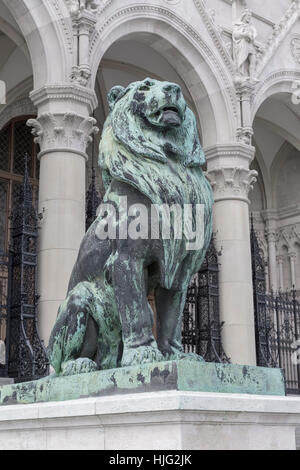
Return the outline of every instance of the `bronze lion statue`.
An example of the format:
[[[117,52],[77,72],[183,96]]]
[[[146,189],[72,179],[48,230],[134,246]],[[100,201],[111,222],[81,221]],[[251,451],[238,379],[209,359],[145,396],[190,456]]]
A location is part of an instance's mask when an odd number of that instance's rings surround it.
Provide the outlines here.
[[[180,87],[172,83],[148,79],[133,83],[126,88],[114,87],[108,95],[110,113],[105,125],[100,146],[99,160],[106,192],[99,215],[84,237],[70,280],[67,297],[60,307],[57,320],[51,335],[48,350],[50,362],[58,375],[69,375],[159,361],[187,358],[194,360],[203,360],[200,356],[184,353],[181,340],[182,317],[187,291],[191,278],[201,268],[212,234],[212,215],[213,197],[210,185],[202,171],[206,159],[200,144],[195,116],[186,103]],[[177,223],[170,207],[182,209],[186,207],[203,207],[201,227],[196,229],[203,234],[201,247],[191,249],[187,247],[188,235],[175,236]],[[160,229],[154,233],[150,229],[153,220],[153,208],[162,208],[158,217],[159,225],[169,222],[170,237],[163,236]],[[157,339],[153,334],[154,315],[148,300],[149,292],[154,292],[157,315]],[[146,208],[147,214],[144,228],[138,227],[136,208]],[[197,225],[194,209],[188,219],[194,231]],[[123,236],[134,226],[139,236]],[[125,212],[119,210],[124,200],[127,204]],[[107,237],[103,236],[103,227],[109,227]],[[108,212],[113,212],[115,217],[110,221]],[[179,227],[186,224],[180,218]],[[135,214],[130,210],[135,206]]]

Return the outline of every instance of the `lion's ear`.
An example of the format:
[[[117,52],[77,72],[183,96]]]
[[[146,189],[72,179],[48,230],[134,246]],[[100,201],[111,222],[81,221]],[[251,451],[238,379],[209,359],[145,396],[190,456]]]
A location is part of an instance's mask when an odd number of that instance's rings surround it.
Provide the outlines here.
[[[110,110],[111,111],[113,111],[115,104],[125,95],[126,91],[126,90],[124,87],[120,86],[116,86],[112,88],[108,94],[108,97],[107,97]]]

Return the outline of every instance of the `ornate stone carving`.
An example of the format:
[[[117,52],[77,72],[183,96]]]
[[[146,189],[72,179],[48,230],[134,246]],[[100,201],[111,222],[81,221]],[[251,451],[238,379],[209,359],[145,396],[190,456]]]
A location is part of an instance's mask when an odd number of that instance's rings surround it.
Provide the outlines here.
[[[291,43],[291,51],[292,55],[295,60],[297,64],[300,64],[300,35],[296,35],[292,38]]]
[[[112,3],[113,0],[65,0],[66,3],[71,13],[76,15],[76,14],[81,12],[85,10],[87,10],[94,13],[98,15],[108,6]]]
[[[256,53],[255,40],[257,36],[257,32],[255,28],[252,24],[252,13],[249,9],[245,9],[239,21],[236,22],[233,26],[233,32],[232,36],[233,42],[233,57],[236,67],[237,81],[242,81],[253,78],[256,64]]]
[[[95,2],[85,3],[76,3],[76,9],[75,6],[71,12],[74,41],[74,58],[71,76],[71,81],[83,86],[87,86],[91,73],[90,59],[89,55],[90,41],[92,34],[95,29],[97,21]]]
[[[264,51],[260,56],[257,62],[256,69],[256,73],[259,74],[263,69],[267,63],[273,56],[275,52],[292,27],[298,19],[300,14],[300,0],[293,0],[290,6],[280,21],[275,26],[274,24],[273,30],[267,41]]]
[[[277,243],[278,238],[278,234],[277,231],[272,228],[267,228],[265,233],[268,243]]]
[[[32,119],[28,120],[27,125],[33,128],[32,133],[35,137],[35,142],[40,145],[41,151],[39,155],[40,157],[46,153],[53,152],[67,152],[78,153],[86,157],[86,150],[87,146],[92,140],[91,135],[98,132],[99,129],[95,126],[96,122],[95,118],[86,118],[80,115],[73,113],[67,113],[60,115],[54,115],[50,113],[45,113],[40,115],[37,119]]]
[[[214,146],[205,148],[205,152],[208,163],[208,171],[221,168],[244,168],[248,170],[250,165],[254,158],[255,154],[255,149],[251,146],[245,145],[241,143],[235,143],[231,144],[218,144]]]
[[[295,246],[295,244],[299,244],[300,240],[300,233],[298,232],[299,226],[295,225],[289,225],[291,226],[287,226],[279,228],[277,232],[277,242],[288,247],[289,251],[291,251]]]
[[[99,0],[70,0],[69,2],[71,14],[73,15],[77,15],[81,13],[86,10],[92,12],[96,13],[99,7]]]
[[[249,126],[250,127],[239,127],[237,130],[237,141],[247,145],[251,145],[252,143],[252,138],[254,133],[253,128]]]
[[[30,95],[30,97],[35,106],[40,110],[40,113],[49,112],[49,106],[52,113],[57,114],[63,114],[66,109],[70,109],[70,105],[74,109],[75,105],[77,114],[91,114],[97,105],[97,99],[95,91],[88,88],[83,88],[74,83],[69,85],[49,85],[33,91]],[[55,111],[51,110],[55,109]]]
[[[70,77],[71,81],[82,86],[87,86],[91,75],[91,70],[89,52],[92,34],[95,31],[99,13],[103,11],[111,2],[113,0],[65,0],[70,11],[73,34],[73,63],[72,72]]]
[[[12,119],[19,116],[25,115],[27,116],[32,115],[36,115],[37,111],[33,104],[29,98],[23,98],[11,104],[6,106],[0,115],[0,130]]]
[[[240,167],[236,167],[232,168],[218,168],[207,172],[207,176],[210,181],[213,188],[216,202],[229,199],[239,199],[248,202],[249,191],[253,189],[253,185],[255,184],[258,173],[254,170],[250,170]]]
[[[90,55],[93,55],[101,40],[101,37],[111,25],[115,21],[127,15],[140,15],[141,13],[145,16],[149,16],[153,15],[164,18],[164,20],[172,23],[183,35],[188,37],[192,42],[196,42],[201,49],[203,53],[213,65],[218,75],[222,80],[224,89],[228,95],[233,114],[237,118],[237,105],[235,93],[228,75],[220,65],[219,61],[208,45],[203,39],[202,35],[197,32],[190,24],[184,22],[182,18],[169,9],[164,8],[153,5],[139,4],[135,5],[117,10],[102,23],[99,22],[96,29],[92,35],[90,50]],[[233,61],[224,45],[219,33],[212,20],[202,0],[194,0],[195,5],[199,11],[219,53],[231,74],[234,75],[234,66]]]
[[[200,13],[202,18],[211,37],[213,41],[215,46],[220,54],[226,66],[234,76],[234,65],[227,46],[224,42],[221,36],[221,28],[216,24],[215,17],[215,10],[209,9],[207,5],[201,0],[194,0],[195,5]]]

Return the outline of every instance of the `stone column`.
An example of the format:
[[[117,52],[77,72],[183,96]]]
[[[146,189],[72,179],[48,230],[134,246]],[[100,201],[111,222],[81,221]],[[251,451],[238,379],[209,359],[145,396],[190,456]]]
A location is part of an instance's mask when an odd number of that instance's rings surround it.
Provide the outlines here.
[[[296,287],[296,258],[297,256],[295,252],[289,252],[288,254],[290,262],[291,276],[292,288]]]
[[[222,252],[220,259],[220,311],[221,321],[225,322],[223,330],[223,345],[226,353],[233,363],[252,365],[256,364],[255,334],[254,321],[253,293],[250,238],[249,207],[248,193],[252,185],[256,180],[257,172],[249,170],[250,163],[254,157],[254,147],[235,143],[230,145],[220,145],[206,149],[206,153],[208,164],[208,170],[207,175],[213,187],[215,197],[214,216],[214,227],[217,249]]]
[[[38,119],[28,120],[28,125],[33,127],[33,132],[40,147],[39,159],[40,164],[39,209],[43,214],[39,240],[38,277],[38,292],[40,296],[39,309],[39,330],[41,338],[47,343],[56,318],[59,305],[65,298],[70,275],[77,256],[79,247],[85,232],[86,161],[87,160],[86,149],[91,138],[91,134],[97,130],[94,119],[89,117],[89,113],[96,104],[94,93],[75,86],[65,87],[46,87],[41,90],[33,92],[31,97],[38,110]]]
[[[266,287],[266,291],[268,292],[270,291],[269,280],[269,271],[268,260],[269,259],[265,258],[265,277]]]
[[[277,262],[276,257],[277,259],[276,246],[276,238],[277,240],[276,232],[272,229],[267,229],[268,252],[269,254],[269,266],[270,290],[274,292],[278,292],[278,281],[277,266]]]
[[[283,267],[284,257],[281,255],[277,257],[277,260],[279,268],[279,288],[282,292],[284,289],[284,282]]]

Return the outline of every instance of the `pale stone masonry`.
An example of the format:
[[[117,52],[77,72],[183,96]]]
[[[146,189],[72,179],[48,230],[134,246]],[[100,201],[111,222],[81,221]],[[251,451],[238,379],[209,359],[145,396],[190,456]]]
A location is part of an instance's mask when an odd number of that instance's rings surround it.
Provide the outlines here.
[[[106,95],[113,85],[124,86],[147,77],[178,83],[188,104],[196,114],[201,140],[207,159],[206,174],[215,192],[214,229],[217,248],[220,255],[220,315],[223,322],[223,346],[232,363],[251,366],[256,364],[249,216],[251,211],[265,261],[268,290],[288,290],[294,286],[300,293],[300,137],[300,0],[38,0],[0,0],[0,183],[8,181],[7,160],[1,149],[1,139],[8,124],[14,120],[22,119],[28,122],[40,151],[39,210],[43,215],[40,225],[38,273],[39,312],[38,323],[40,335],[47,345],[56,318],[58,307],[65,297],[70,276],[85,229],[85,199],[88,176],[96,162],[100,135],[109,111]],[[299,448],[300,406],[298,397],[250,395],[221,390],[217,393],[173,389],[116,396],[83,398],[69,401],[0,406],[0,449],[255,449],[282,450]],[[7,195],[0,192],[1,201],[0,222],[3,238],[7,237],[9,209],[6,205]],[[20,175],[14,175],[12,181],[20,181]]]
[[[39,327],[42,338],[47,342],[61,302],[65,296],[69,277],[85,229],[86,153],[91,154],[90,143],[93,137],[96,153],[99,136],[95,137],[97,126],[101,129],[108,112],[106,94],[113,85],[124,85],[147,76],[179,83],[189,104],[197,115],[202,141],[208,160],[207,173],[215,192],[214,228],[218,247],[222,253],[220,260],[220,302],[221,318],[225,323],[223,338],[227,355],[236,363],[256,364],[249,237],[249,208],[254,214],[254,220],[265,256],[267,284],[270,289],[300,287],[300,199],[298,187],[300,168],[298,163],[300,146],[299,135],[300,78],[299,61],[300,28],[299,23],[300,0],[265,1],[247,0],[155,0],[151,2],[139,0],[102,0],[96,1],[46,0],[38,3],[34,0],[0,0],[0,80],[6,84],[6,104],[0,105],[0,125],[2,129],[13,117],[27,116],[40,149],[39,205],[44,214],[40,232],[38,290],[40,295],[39,314]]]

